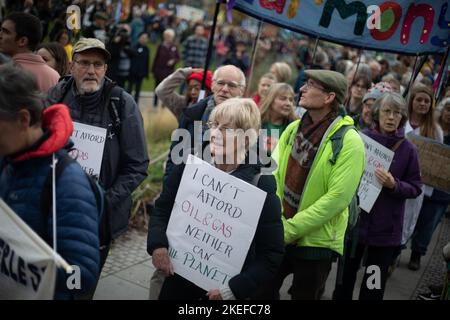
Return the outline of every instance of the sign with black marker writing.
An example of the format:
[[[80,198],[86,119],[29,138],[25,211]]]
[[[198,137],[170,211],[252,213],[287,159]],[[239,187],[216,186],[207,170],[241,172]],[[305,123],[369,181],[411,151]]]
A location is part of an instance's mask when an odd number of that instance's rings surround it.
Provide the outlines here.
[[[375,168],[382,168],[388,171],[395,153],[391,150],[385,147],[376,141],[364,134],[360,133],[360,134],[365,146],[365,151],[366,163],[358,192],[359,200],[361,209],[367,212],[370,212],[382,189],[382,186],[375,176]]]
[[[11,209],[4,201],[0,199],[0,300],[46,300],[53,299],[56,277],[56,266],[61,265],[68,266],[68,264],[56,253],[18,216]]]
[[[256,187],[218,169],[196,157],[189,155],[184,171],[169,222],[167,232],[169,243],[169,254],[176,273],[182,276],[205,290],[216,289],[226,284],[234,276],[240,273],[256,230],[259,219],[266,197],[266,193]]]
[[[93,176],[99,176],[100,174],[106,136],[107,130],[103,128],[97,127],[76,122],[73,122],[74,129],[71,138],[74,143],[74,150],[69,154],[76,159],[86,173]]]

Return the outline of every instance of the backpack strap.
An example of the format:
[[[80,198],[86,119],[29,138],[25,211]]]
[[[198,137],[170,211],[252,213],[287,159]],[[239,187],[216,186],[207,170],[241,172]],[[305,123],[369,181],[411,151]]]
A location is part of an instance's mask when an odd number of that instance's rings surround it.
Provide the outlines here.
[[[108,111],[112,120],[112,124],[113,126],[112,131],[119,136],[121,128],[121,117],[120,117],[124,102],[123,95],[124,90],[120,87],[114,84],[113,84],[106,90],[105,95],[105,100],[104,100],[107,104]]]
[[[328,160],[334,165],[336,163],[337,157],[342,149],[343,145],[343,139],[346,133],[351,129],[357,129],[352,125],[345,125],[347,126],[343,126],[336,131],[332,136],[330,139],[332,144],[332,150],[333,154],[331,159]]]

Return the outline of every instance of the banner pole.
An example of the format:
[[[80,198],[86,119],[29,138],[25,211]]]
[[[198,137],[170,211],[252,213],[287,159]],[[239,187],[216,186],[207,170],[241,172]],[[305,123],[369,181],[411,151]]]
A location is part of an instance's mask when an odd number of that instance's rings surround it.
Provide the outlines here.
[[[358,49],[358,59],[357,63],[356,68],[351,81],[349,85],[348,84],[347,97],[344,103],[344,105],[347,109],[348,106],[347,106],[350,102],[350,95],[351,87],[353,86],[355,79],[357,75],[361,60],[363,49]],[[371,79],[370,80],[371,82]]]
[[[214,15],[212,28],[210,33],[208,49],[205,64],[202,82],[201,89],[201,90],[205,90],[206,80],[206,76],[209,66],[213,49],[213,46],[215,31],[217,23],[218,16],[220,9],[221,0],[217,0]]]
[[[442,58],[441,66],[436,81],[437,85],[438,86],[434,87],[435,91],[435,98],[436,102],[439,99],[440,95],[448,74],[449,56],[450,46],[447,46],[447,48],[443,57]]]
[[[428,59],[428,55],[423,56],[423,60],[421,61],[419,65],[418,64],[419,56],[420,57],[418,53],[416,56],[416,60],[413,67],[412,75],[407,87],[403,93],[403,97],[406,98],[412,85],[414,82],[418,74],[427,60]]]
[[[316,56],[317,50],[318,45],[320,40],[320,37],[317,37],[315,43],[313,51],[313,55],[311,61],[312,64],[314,64]]]
[[[262,30],[263,22],[262,20],[259,20],[257,33],[254,44],[252,50],[251,62],[249,78],[246,87],[245,96],[249,95],[250,86],[253,79],[255,61],[258,43],[260,38],[261,30]]]

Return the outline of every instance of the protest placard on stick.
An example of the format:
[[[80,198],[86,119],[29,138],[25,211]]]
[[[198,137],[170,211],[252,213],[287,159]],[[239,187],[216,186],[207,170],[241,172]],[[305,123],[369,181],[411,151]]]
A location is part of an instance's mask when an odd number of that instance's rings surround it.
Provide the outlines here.
[[[174,271],[203,289],[208,290],[218,288],[227,283],[230,278],[240,273],[255,232],[266,197],[266,193],[256,187],[218,169],[198,158],[189,155],[184,171],[169,222],[167,232],[169,243],[169,254],[174,267]]]

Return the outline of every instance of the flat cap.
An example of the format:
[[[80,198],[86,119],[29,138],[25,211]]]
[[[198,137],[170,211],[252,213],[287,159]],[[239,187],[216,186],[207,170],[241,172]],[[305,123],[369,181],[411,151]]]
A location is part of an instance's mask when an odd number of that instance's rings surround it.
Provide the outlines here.
[[[324,70],[310,69],[305,71],[307,78],[309,78],[319,82],[327,91],[334,92],[336,95],[336,99],[340,104],[344,104],[347,88],[347,81],[345,77],[341,73],[328,70]]]
[[[106,60],[110,60],[111,56],[108,50],[107,51],[103,42],[95,38],[81,38],[75,45],[73,49],[73,55],[89,50],[93,50],[95,49],[101,51],[104,55],[106,59]]]

